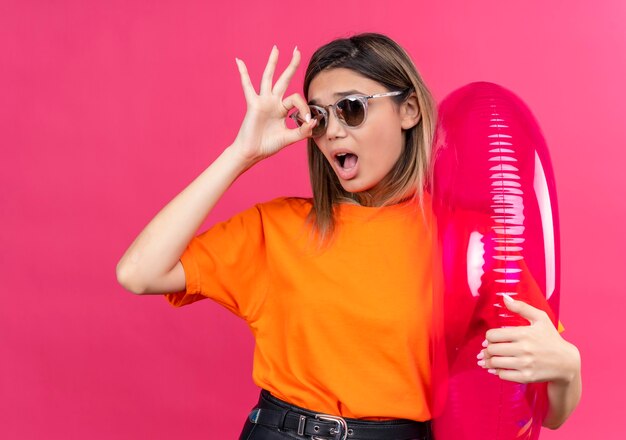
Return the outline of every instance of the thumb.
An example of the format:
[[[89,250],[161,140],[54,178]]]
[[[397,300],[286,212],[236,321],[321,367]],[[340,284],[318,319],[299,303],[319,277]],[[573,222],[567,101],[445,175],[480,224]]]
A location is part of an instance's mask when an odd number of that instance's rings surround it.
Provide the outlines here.
[[[317,120],[313,118],[312,120],[303,124],[299,127],[288,130],[288,131],[285,137],[286,142],[289,144],[297,142],[311,136],[313,128],[316,124]]]
[[[524,302],[519,300],[514,300],[510,295],[503,294],[504,302],[508,310],[518,314],[522,317],[526,319],[532,324],[543,320],[546,314],[543,310],[536,308]]]

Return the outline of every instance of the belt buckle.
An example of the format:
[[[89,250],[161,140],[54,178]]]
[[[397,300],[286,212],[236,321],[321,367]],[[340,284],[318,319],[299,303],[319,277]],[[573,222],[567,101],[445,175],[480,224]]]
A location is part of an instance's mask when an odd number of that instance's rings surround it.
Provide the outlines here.
[[[315,417],[316,419],[324,421],[331,421],[337,424],[336,428],[331,428],[330,434],[334,435],[333,440],[346,440],[348,435],[348,430],[346,421],[342,417],[324,414],[316,414]],[[312,436],[311,439],[314,440],[326,440],[316,436]]]

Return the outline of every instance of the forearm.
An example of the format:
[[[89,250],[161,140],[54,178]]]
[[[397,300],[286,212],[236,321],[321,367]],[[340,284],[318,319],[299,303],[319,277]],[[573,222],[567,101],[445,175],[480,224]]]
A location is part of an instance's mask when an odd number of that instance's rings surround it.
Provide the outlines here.
[[[159,279],[174,267],[185,249],[206,217],[219,199],[236,178],[253,164],[241,157],[232,146],[226,149],[213,163],[156,215],[137,237],[119,261],[117,268],[117,278],[124,287],[136,293],[143,293],[153,281]]]
[[[544,420],[543,425],[551,429],[555,429],[561,426],[577,406],[581,397],[582,387],[580,361],[580,355],[578,349],[573,345],[568,343],[570,353],[567,361],[564,366],[565,375],[562,380],[552,381],[548,383],[548,389],[549,407],[548,412]]]

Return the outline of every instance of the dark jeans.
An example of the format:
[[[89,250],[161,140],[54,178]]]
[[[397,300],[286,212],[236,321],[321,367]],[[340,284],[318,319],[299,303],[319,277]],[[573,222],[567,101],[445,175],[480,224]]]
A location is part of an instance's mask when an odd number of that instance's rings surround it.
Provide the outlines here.
[[[293,431],[281,431],[276,428],[271,428],[258,424],[254,424],[247,418],[241,434],[238,440],[280,440],[309,439],[309,437],[302,436]],[[302,414],[314,417],[315,413],[300,407],[291,405],[273,396],[267,390],[262,390],[259,400],[255,408],[281,410],[286,409],[290,409]],[[348,425],[365,426],[394,426],[405,423],[416,423],[411,421],[405,420],[375,421],[368,421],[346,418]],[[432,435],[430,434],[425,437],[417,438],[398,438],[393,440],[432,440]],[[353,437],[347,437],[351,440]],[[358,440],[358,438],[353,439]]]

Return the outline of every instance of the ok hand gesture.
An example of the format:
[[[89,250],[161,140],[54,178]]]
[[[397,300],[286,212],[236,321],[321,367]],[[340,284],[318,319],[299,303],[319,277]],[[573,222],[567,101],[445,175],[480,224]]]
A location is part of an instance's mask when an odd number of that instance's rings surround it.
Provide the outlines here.
[[[285,98],[283,96],[300,62],[300,53],[297,48],[294,49],[291,62],[273,86],[273,78],[278,58],[278,50],[275,45],[272,50],[261,80],[259,95],[257,94],[251,82],[246,66],[243,61],[236,59],[247,106],[247,111],[233,146],[244,160],[255,163],[274,154],[288,145],[310,136],[316,121],[310,119],[310,113],[307,103],[301,95],[296,93]],[[298,128],[290,129],[286,126],[285,120],[289,113],[294,107],[309,121]]]

